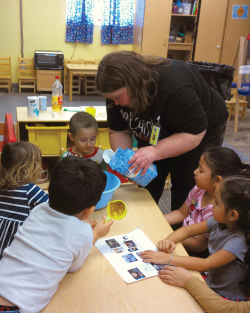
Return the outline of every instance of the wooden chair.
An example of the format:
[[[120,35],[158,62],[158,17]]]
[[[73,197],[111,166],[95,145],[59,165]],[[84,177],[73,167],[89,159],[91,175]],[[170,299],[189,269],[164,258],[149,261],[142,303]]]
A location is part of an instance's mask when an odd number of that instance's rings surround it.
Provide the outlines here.
[[[235,115],[236,101],[236,99],[234,98],[230,99],[232,100],[226,101],[225,100],[229,113],[228,121],[230,121],[231,117],[231,115]],[[243,121],[245,118],[246,111],[248,102],[244,100],[241,99],[239,104],[239,107],[243,109],[239,110],[239,114],[243,115],[242,116]]]
[[[8,89],[8,93],[10,93],[10,91],[12,88],[11,69],[11,57],[7,58],[0,58],[0,88],[6,88]]]
[[[92,94],[99,94],[99,93],[96,88],[95,81],[95,76],[97,75],[89,75],[89,74],[85,76],[85,80],[84,85],[85,95]],[[84,64],[99,64],[100,61],[98,60],[83,60]]]
[[[67,69],[66,64],[79,64],[81,63],[81,59],[64,59],[64,94],[68,94],[69,86],[69,80],[68,73]],[[73,78],[73,82],[72,93],[80,95],[81,91],[81,75],[74,75]]]
[[[28,89],[27,88],[31,89],[31,87],[34,91],[35,94],[36,90],[36,78],[34,66],[34,58],[18,58],[18,77],[19,89],[19,93],[21,93],[22,88]]]

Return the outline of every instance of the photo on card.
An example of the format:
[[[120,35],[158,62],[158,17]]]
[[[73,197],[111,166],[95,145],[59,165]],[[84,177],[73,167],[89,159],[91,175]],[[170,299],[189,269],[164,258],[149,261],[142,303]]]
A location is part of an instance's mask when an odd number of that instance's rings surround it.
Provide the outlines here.
[[[150,263],[157,271],[162,270],[164,266],[167,266],[164,264],[158,264]]]
[[[131,240],[128,240],[123,243],[125,243],[127,247],[133,247],[137,245]]]
[[[128,248],[129,253],[130,252],[134,252],[138,250],[138,249],[135,245],[135,247]]]
[[[117,247],[119,248],[114,248],[113,251],[119,254],[120,253],[122,253],[124,251],[122,247]]]
[[[136,253],[141,259],[140,255],[142,252],[143,251],[136,252]]]
[[[113,249],[121,246],[120,245],[115,239],[107,239],[109,240],[105,240],[105,241],[111,249]]]
[[[128,271],[135,280],[139,280],[140,279],[145,278],[145,277],[141,271],[137,268],[135,268],[128,270]]]
[[[128,255],[123,255],[122,258],[128,263],[130,263],[138,261],[134,255],[132,254],[126,254]]]

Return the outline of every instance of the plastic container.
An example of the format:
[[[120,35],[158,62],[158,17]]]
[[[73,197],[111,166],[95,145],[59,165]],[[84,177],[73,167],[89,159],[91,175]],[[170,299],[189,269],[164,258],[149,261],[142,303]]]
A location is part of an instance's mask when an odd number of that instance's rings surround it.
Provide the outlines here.
[[[39,116],[39,97],[35,96],[28,96],[27,98],[28,102],[27,109],[28,116],[32,117],[36,117]]]
[[[238,89],[239,94],[243,96],[250,96],[250,90],[248,90]]]
[[[178,14],[183,14],[184,12],[184,8],[182,2],[179,0],[177,0],[176,4],[178,7]]]
[[[184,10],[183,14],[188,15],[190,15],[191,9],[191,3],[183,3],[183,6]]]
[[[55,126],[35,126],[28,124],[26,124],[26,128],[28,131],[28,141],[40,147],[41,151],[43,155],[60,155],[60,151],[63,147],[66,151],[67,149],[67,134],[69,127],[69,125]]]
[[[97,204],[95,208],[95,210],[99,210],[105,207],[111,200],[116,189],[118,189],[121,183],[118,177],[112,174],[105,171],[104,172],[107,176],[107,180],[106,187],[102,194],[100,201]]]
[[[52,86],[52,109],[56,111],[58,111],[62,110],[63,100],[63,92],[62,94],[63,87],[59,80],[59,75],[57,75],[55,76],[56,80]]]
[[[103,156],[104,159],[106,163],[108,163],[112,170],[116,170],[116,171],[132,180],[143,187],[145,187],[158,175],[157,171],[157,167],[153,164],[151,164],[144,175],[141,175],[141,174],[143,170],[136,174],[134,174],[135,168],[133,170],[129,170],[130,166],[132,165],[127,163],[132,157],[135,153],[135,152],[130,149],[124,149],[124,150],[119,147],[115,152],[113,150],[109,149],[104,151]]]

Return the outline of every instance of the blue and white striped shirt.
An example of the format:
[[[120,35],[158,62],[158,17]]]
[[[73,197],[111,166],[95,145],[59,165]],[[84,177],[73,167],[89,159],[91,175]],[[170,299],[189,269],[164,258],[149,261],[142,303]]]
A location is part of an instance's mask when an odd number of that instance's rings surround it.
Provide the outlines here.
[[[13,240],[19,226],[21,226],[30,213],[31,210],[37,205],[43,202],[48,202],[48,195],[39,187],[32,183],[21,186],[14,190],[8,190],[4,193],[0,193],[0,260],[2,257],[2,253],[4,249],[10,245]]]

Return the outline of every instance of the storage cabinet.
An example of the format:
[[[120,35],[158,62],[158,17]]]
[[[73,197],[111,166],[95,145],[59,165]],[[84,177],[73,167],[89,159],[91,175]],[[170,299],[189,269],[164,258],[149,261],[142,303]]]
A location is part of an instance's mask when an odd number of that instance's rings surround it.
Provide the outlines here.
[[[38,92],[43,91],[52,91],[52,86],[55,81],[55,76],[58,75],[59,75],[59,79],[61,83],[61,70],[38,70],[36,71],[37,79],[37,90]]]
[[[195,28],[197,20],[197,16],[180,14],[172,14],[172,8],[173,0],[136,0],[135,19],[134,42],[133,49],[134,51],[143,55],[153,55],[166,58],[168,55],[176,59],[184,61],[191,60],[193,48],[193,38],[191,38],[191,42],[183,42],[179,43],[175,42],[170,42],[169,38],[171,30],[175,25],[182,26],[186,29],[187,25],[193,24]]]
[[[196,61],[200,61],[233,65],[233,59],[235,54],[238,41],[241,36],[245,37],[248,35],[250,28],[250,13],[249,11],[247,19],[232,19],[232,11],[234,5],[250,5],[249,0],[202,0],[200,11],[200,15],[194,59]]]

